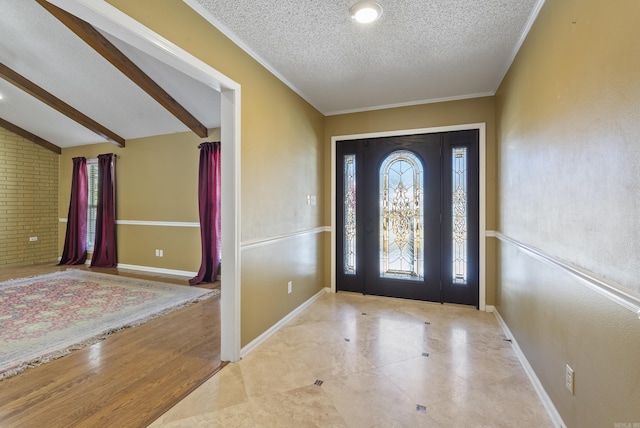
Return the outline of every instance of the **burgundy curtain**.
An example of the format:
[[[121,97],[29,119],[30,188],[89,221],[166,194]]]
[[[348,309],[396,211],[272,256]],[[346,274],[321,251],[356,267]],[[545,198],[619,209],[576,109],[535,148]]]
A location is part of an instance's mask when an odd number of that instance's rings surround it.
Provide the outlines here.
[[[110,154],[103,154],[98,156],[98,201],[97,206],[94,250],[91,262],[91,267],[117,267],[117,261],[116,236],[115,217],[115,175],[114,156],[111,152]]]
[[[221,195],[220,178],[220,142],[208,142],[199,145],[200,153],[198,194],[202,255],[201,265],[197,275],[188,282],[192,285],[207,282],[215,282],[220,263],[220,199]]]
[[[87,257],[86,241],[87,225],[87,200],[88,196],[87,179],[86,158],[82,157],[73,158],[73,165],[71,194],[65,240],[64,249],[59,265],[71,265],[84,264]]]

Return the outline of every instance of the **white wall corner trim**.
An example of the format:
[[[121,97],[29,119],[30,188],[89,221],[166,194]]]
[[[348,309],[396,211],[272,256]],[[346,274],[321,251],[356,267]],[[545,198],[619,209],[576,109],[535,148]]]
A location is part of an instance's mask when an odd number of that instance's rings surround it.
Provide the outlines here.
[[[331,288],[325,287],[313,296],[299,306],[263,333],[241,349],[241,357],[244,357],[252,351],[283,327],[287,323],[318,299],[324,294],[331,292]]]
[[[497,83],[496,81],[495,86],[494,95],[498,89],[516,57],[525,40],[544,4],[546,0],[538,0],[534,7],[529,17],[521,35],[514,48],[504,65],[501,72],[498,76]]]
[[[526,357],[519,346],[515,338],[507,325],[497,310],[494,310],[493,312],[502,328],[505,334],[511,341],[514,351],[516,355],[543,404],[555,426],[566,428],[567,427],[553,403]]]

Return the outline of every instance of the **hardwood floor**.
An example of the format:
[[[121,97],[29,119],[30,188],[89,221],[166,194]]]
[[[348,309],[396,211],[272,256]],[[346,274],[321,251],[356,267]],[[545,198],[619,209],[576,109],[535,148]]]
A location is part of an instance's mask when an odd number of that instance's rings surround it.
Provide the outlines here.
[[[103,341],[0,382],[0,428],[56,427],[145,427],[221,369],[220,352],[220,297],[215,297],[188,306],[139,326],[115,333]],[[50,265],[39,265],[26,267],[0,269],[0,280],[43,274],[69,268]],[[91,269],[100,272],[188,285],[185,278],[112,269]],[[212,289],[220,286],[216,284],[205,285]]]

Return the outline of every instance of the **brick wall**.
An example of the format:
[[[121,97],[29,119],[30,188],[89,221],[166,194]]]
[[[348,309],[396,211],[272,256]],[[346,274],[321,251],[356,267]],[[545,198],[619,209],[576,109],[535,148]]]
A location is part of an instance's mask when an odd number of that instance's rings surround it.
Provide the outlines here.
[[[17,266],[56,261],[58,256],[58,191],[59,159],[58,155],[0,127],[0,267]],[[31,242],[29,237],[37,237],[37,241]]]

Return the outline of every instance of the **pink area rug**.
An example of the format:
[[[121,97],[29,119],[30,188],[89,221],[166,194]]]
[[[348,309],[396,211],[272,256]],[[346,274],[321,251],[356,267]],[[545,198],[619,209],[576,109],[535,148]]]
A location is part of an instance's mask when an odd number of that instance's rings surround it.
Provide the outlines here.
[[[164,283],[79,270],[69,270],[50,274],[0,283],[0,380],[17,374],[29,367],[33,367],[95,343],[116,331],[141,324],[193,302],[217,295],[220,291]]]

